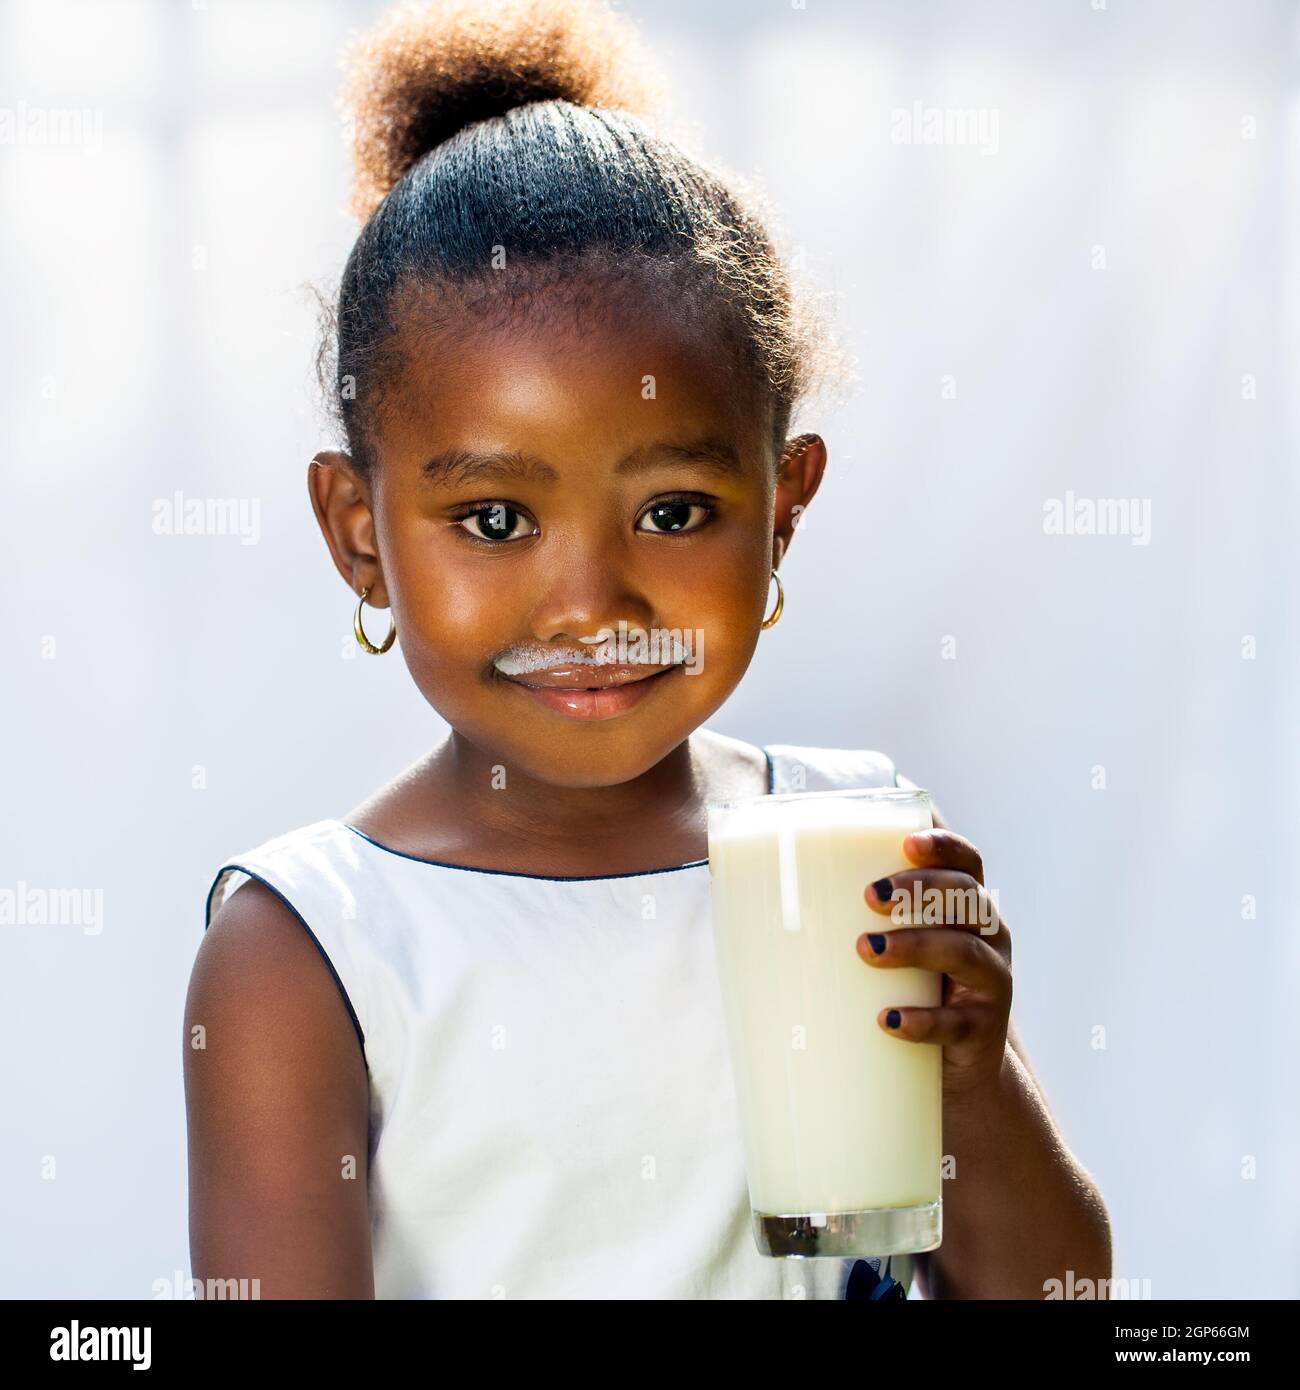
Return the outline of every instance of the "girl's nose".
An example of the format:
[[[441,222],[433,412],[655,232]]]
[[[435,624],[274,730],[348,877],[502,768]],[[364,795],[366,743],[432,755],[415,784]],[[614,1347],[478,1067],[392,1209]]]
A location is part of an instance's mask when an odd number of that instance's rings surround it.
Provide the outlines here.
[[[654,614],[647,596],[606,548],[593,548],[579,557],[570,552],[554,571],[538,579],[530,626],[537,640],[547,641],[566,636],[573,639],[595,635],[605,629],[617,632],[620,621],[631,627],[647,625]]]

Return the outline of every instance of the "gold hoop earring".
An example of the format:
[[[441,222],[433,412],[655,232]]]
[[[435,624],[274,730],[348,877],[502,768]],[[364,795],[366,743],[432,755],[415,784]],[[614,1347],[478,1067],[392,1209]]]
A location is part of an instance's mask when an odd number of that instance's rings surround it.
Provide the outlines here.
[[[354,618],[354,634],[358,643],[366,652],[377,655],[385,653],[392,647],[396,634],[395,621],[390,613],[390,625],[388,634],[381,645],[377,647],[370,642],[365,633],[362,624],[362,607],[371,588],[367,585],[361,593]]]
[[[762,621],[761,628],[767,629],[775,625],[782,613],[784,602],[783,586],[776,569],[774,567],[771,572],[771,579],[777,583],[777,599],[772,613]]]

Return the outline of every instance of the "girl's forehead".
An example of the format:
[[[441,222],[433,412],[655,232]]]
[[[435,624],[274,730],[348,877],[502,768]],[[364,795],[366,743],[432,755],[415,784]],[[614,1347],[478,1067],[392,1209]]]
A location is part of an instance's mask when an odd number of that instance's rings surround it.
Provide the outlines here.
[[[649,306],[644,314],[522,315],[508,322],[464,319],[448,326],[431,326],[412,313],[397,321],[395,362],[384,385],[383,433],[387,449],[427,448],[430,436],[552,434],[606,432],[616,435],[686,430],[734,437],[738,447],[746,449],[756,413],[738,388],[738,374],[726,349],[698,325],[677,322],[672,314]]]

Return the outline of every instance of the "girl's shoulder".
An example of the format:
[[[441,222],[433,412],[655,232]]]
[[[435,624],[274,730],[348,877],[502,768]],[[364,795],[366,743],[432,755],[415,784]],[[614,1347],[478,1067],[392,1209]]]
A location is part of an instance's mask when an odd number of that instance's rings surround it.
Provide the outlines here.
[[[781,743],[754,745],[703,727],[691,737],[713,764],[719,785],[752,785],[754,794],[830,790],[843,790],[900,785],[893,760],[887,754],[874,749]]]
[[[278,1008],[336,1039],[341,1033],[352,1034],[364,1063],[366,1039],[357,1001],[359,992],[351,940],[342,919],[347,913],[345,828],[337,820],[321,820],[284,832],[219,861],[205,899],[202,937],[192,973],[191,995],[198,999],[246,997],[252,1010],[243,1020],[249,1030],[256,1030],[259,1009],[275,998]]]
[[[884,753],[875,749],[843,748],[785,744],[769,744],[764,747],[769,763],[769,790],[776,794],[806,791],[850,790],[901,785],[893,759]]]
[[[224,858],[216,869],[207,894],[204,913],[204,927],[210,926],[217,913],[245,881],[258,878],[274,891],[283,888],[284,883],[304,874],[315,874],[346,854],[348,829],[341,820],[325,818],[282,832]]]

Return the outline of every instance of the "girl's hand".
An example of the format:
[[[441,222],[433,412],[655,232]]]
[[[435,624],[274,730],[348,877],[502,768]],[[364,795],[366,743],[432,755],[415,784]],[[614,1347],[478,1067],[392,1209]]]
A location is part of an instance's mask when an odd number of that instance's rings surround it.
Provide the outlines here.
[[[896,922],[936,923],[863,934],[856,943],[860,956],[875,968],[916,967],[944,974],[941,1007],[900,1007],[881,1011],[877,1021],[889,1034],[910,1041],[942,1044],[944,1096],[965,1095],[998,1082],[1006,1044],[1012,990],[1010,933],[984,887],[981,854],[968,840],[944,828],[913,833],[904,840],[904,852],[917,868],[901,870],[868,886],[864,895],[870,907],[887,918],[897,910]]]

